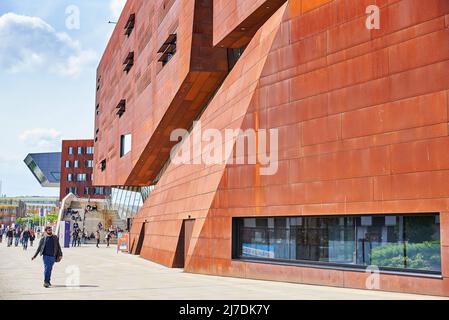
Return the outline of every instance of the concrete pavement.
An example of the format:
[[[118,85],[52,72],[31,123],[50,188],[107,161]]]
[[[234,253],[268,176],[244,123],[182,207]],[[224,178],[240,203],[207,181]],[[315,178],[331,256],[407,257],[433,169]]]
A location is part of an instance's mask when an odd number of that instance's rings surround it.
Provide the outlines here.
[[[339,288],[254,280],[208,276],[184,273],[181,269],[170,269],[135,256],[121,253],[117,254],[114,248],[87,246],[80,248],[64,249],[64,260],[55,266],[52,282],[54,287],[50,289],[43,288],[43,266],[41,256],[32,263],[31,258],[35,248],[24,251],[20,248],[7,248],[5,241],[0,246],[0,299],[20,299],[35,300],[46,299],[67,300],[142,299],[146,300],[157,299],[202,300],[219,299],[223,300],[242,299],[302,299],[306,300],[323,299],[442,299],[435,297]]]

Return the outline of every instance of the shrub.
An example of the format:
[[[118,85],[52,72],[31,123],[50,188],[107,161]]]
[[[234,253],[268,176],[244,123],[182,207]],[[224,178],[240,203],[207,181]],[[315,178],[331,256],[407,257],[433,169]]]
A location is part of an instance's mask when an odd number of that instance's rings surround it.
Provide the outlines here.
[[[401,268],[438,271],[441,270],[440,241],[426,241],[428,242],[417,243],[395,244],[390,244],[377,247],[371,250],[371,264],[381,267]],[[406,253],[406,257],[404,257],[404,253]]]

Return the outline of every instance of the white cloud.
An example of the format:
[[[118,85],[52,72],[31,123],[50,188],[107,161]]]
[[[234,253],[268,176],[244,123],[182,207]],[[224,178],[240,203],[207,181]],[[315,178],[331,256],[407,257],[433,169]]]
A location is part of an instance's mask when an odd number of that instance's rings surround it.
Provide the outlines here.
[[[77,76],[81,73],[82,69],[96,60],[96,53],[91,50],[84,50],[79,42],[73,39],[67,34],[63,32],[58,32],[50,25],[40,18],[15,14],[13,13],[6,13],[0,17],[0,68],[12,73],[40,71],[47,70],[51,73],[58,74],[64,76]]]
[[[110,9],[113,15],[114,20],[115,19],[118,19],[120,16],[123,9],[125,5],[127,0],[111,0],[110,5]]]
[[[36,150],[48,149],[48,151],[53,151],[57,152],[60,148],[61,140],[61,133],[54,129],[35,128],[33,129],[27,130],[20,134],[19,139],[27,145],[32,148]]]

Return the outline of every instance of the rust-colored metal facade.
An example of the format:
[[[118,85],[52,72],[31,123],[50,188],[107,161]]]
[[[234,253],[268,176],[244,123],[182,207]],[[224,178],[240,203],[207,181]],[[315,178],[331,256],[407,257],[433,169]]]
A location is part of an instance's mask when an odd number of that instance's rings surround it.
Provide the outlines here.
[[[287,0],[283,1],[267,0],[186,0],[128,1],[98,69],[95,159],[95,185],[157,186],[134,221],[131,233],[132,248],[139,247],[140,256],[170,267],[182,265],[188,272],[359,288],[366,288],[367,272],[354,270],[275,264],[233,259],[232,252],[233,217],[328,216],[336,215],[439,213],[441,252],[441,276],[381,273],[380,290],[441,295],[449,296],[449,159],[448,155],[449,69],[449,2],[445,0]],[[272,176],[260,176],[260,166],[247,164],[184,165],[167,162],[171,148],[170,133],[177,128],[190,129],[194,120],[200,120],[204,129],[279,129],[279,170]],[[177,34],[176,54],[164,65],[158,61],[162,54],[157,52],[172,34]],[[380,29],[368,29],[366,8],[373,3],[380,8]],[[245,51],[232,70],[228,66],[228,49],[246,47]],[[120,157],[120,136],[132,133],[132,150]],[[123,70],[123,61],[133,51],[135,62],[128,74]],[[130,35],[125,35],[125,27],[134,13],[135,26]],[[126,99],[126,111],[121,117],[117,115],[117,105]],[[187,246],[186,256],[179,257]]]

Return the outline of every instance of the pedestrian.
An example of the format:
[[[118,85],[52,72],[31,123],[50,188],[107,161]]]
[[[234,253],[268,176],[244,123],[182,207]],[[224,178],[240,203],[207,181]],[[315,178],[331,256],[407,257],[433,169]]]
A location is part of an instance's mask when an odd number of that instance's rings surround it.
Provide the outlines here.
[[[112,236],[111,232],[109,231],[106,236],[107,247],[111,246],[110,245],[111,236]]]
[[[28,228],[26,228],[24,232],[22,234],[22,240],[23,250],[27,250],[28,246],[28,242],[30,238],[30,232]]]
[[[2,228],[0,228],[0,242],[1,244],[3,239],[4,229]]]
[[[78,235],[78,231],[79,230],[75,229],[74,230],[72,233],[72,247],[76,247]]]
[[[12,246],[13,242],[13,240],[14,232],[12,228],[8,228],[6,235],[7,239],[7,246],[10,247]]]
[[[36,237],[34,230],[30,230],[30,246],[33,247],[33,243]]]
[[[81,230],[78,230],[77,241],[77,246],[79,247],[81,246],[82,232]]]
[[[21,230],[20,228],[16,228],[14,232],[14,243],[15,247],[18,247],[21,236]]]
[[[100,240],[100,232],[98,229],[95,234],[95,238],[97,242],[96,245],[97,248],[99,248]]]
[[[51,276],[54,263],[61,261],[63,255],[59,241],[58,237],[54,234],[53,236],[52,227],[46,226],[44,236],[40,239],[39,245],[36,252],[32,258],[33,261],[39,255],[43,256],[44,270],[44,287],[47,288],[51,287]]]

